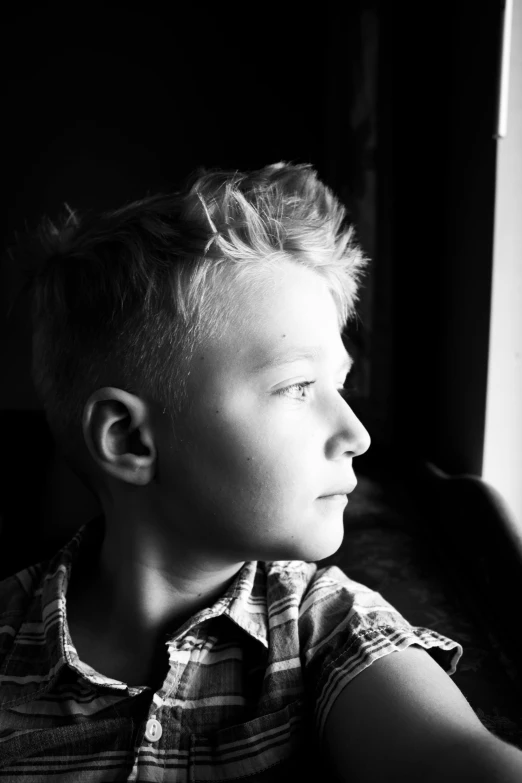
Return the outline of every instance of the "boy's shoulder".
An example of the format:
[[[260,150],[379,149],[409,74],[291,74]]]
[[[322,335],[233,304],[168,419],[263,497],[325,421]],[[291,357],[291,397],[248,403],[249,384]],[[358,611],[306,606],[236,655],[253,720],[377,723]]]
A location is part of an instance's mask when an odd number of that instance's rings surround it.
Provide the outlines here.
[[[372,634],[377,629],[410,628],[410,622],[377,591],[351,578],[336,565],[325,565],[296,561],[277,561],[263,564],[266,574],[266,596],[269,624],[278,623],[285,617],[290,619],[294,609],[294,618],[298,621],[301,644],[306,648],[316,648],[318,644],[327,639],[332,643],[332,634]]]
[[[397,608],[386,600],[380,592],[351,578],[337,566],[292,561],[264,563],[266,571],[266,598],[269,626],[275,627],[294,620],[298,626],[300,651],[306,662],[324,666],[327,659],[332,661],[338,656],[363,647],[369,649],[376,647],[395,649],[395,640],[400,638],[405,645],[413,643],[444,646],[448,649],[456,646],[433,631],[413,627]]]
[[[378,592],[351,578],[337,566],[333,564],[324,566],[317,563],[300,561],[274,561],[263,563],[267,579],[266,587],[269,599],[271,591],[278,588],[284,593],[295,593],[302,601],[306,601],[305,610],[315,603],[323,601],[328,598],[335,602],[340,602],[345,609],[348,602],[356,601],[373,605],[389,606]]]

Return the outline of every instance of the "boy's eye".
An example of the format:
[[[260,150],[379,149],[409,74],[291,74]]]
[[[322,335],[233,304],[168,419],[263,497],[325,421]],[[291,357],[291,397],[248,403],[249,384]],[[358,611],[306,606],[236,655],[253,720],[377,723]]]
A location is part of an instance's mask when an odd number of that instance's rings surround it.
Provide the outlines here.
[[[276,394],[288,397],[295,400],[304,400],[308,397],[307,389],[313,385],[316,381],[304,381],[289,385],[289,386],[276,391]],[[355,384],[351,383],[348,376],[344,384],[338,388],[338,392],[346,401],[356,390]]]
[[[276,391],[276,394],[288,397],[295,400],[304,400],[307,396],[307,388],[313,385],[316,381],[308,381],[304,382],[300,382],[292,384],[289,386],[282,389]]]

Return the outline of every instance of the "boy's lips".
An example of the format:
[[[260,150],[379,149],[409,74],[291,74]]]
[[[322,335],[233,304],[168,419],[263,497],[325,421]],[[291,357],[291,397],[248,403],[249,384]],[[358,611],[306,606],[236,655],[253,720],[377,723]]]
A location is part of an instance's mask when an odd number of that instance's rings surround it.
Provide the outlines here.
[[[322,496],[316,499],[324,503],[324,507],[337,508],[344,508],[348,505],[349,501],[347,493],[336,493]]]
[[[344,488],[337,489],[323,494],[323,495],[319,496],[319,499],[323,499],[331,497],[339,497],[343,496],[344,497],[351,493],[355,488],[357,484],[355,483],[348,487]]]

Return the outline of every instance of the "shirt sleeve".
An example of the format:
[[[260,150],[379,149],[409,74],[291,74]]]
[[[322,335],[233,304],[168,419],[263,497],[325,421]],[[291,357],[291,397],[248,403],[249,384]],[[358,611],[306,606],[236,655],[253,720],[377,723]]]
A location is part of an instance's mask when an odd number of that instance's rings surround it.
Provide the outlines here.
[[[430,629],[412,626],[381,594],[349,578],[336,565],[317,571],[303,599],[300,611],[300,629],[302,657],[308,690],[314,702],[317,729],[321,740],[326,719],[336,698],[349,682],[377,659],[392,652],[402,650],[414,644],[426,649],[430,654],[449,675],[454,674],[463,651],[461,644]]]

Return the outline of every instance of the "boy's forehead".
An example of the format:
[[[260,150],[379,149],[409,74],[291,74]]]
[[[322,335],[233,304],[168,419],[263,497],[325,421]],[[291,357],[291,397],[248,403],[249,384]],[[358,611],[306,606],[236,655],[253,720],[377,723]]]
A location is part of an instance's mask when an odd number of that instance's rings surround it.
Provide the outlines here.
[[[281,269],[264,285],[249,287],[236,286],[229,288],[228,295],[221,303],[221,326],[206,343],[208,350],[207,357],[216,370],[225,364],[248,373],[258,373],[270,368],[304,360],[317,361],[325,360],[334,362],[336,366],[349,368],[351,361],[344,347],[340,333],[337,308],[332,295],[324,280],[315,272],[289,263]]]
[[[253,353],[252,372],[258,372],[279,367],[296,362],[308,360],[314,362],[320,361],[325,359],[325,346],[307,346],[306,345],[279,345],[271,350],[259,350]],[[353,363],[352,359],[343,345],[338,352],[336,351],[341,369],[349,371]]]

